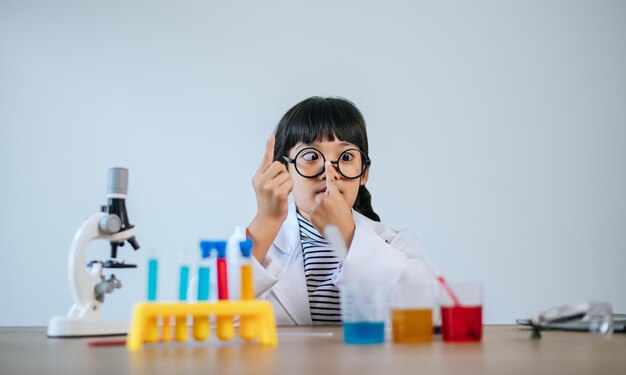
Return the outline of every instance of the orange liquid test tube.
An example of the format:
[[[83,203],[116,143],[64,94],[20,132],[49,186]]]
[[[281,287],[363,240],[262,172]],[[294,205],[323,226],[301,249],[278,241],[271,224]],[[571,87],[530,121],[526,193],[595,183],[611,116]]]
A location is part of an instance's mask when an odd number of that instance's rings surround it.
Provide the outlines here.
[[[249,239],[240,242],[240,248],[242,257],[241,274],[241,300],[252,300],[255,298],[254,293],[252,266],[250,259],[252,248],[252,241]],[[240,319],[240,324],[239,333],[241,338],[246,341],[252,341],[257,335],[257,330],[254,318],[242,316]]]

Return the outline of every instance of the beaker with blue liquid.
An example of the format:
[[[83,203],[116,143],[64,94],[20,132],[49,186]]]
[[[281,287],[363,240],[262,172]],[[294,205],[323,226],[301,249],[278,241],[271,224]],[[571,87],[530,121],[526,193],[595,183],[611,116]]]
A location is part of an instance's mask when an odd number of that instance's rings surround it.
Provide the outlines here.
[[[378,285],[348,284],[340,287],[342,318],[344,337],[345,344],[382,344],[385,339],[385,324],[388,319],[390,288]]]

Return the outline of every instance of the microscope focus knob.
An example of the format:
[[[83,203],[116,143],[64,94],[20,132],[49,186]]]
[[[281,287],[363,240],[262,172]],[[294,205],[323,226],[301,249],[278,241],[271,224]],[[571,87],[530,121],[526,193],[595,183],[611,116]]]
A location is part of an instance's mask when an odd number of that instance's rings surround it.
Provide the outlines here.
[[[117,215],[113,214],[109,214],[109,215],[102,217],[99,222],[99,227],[101,231],[111,234],[116,233],[120,231],[122,225],[121,220]]]

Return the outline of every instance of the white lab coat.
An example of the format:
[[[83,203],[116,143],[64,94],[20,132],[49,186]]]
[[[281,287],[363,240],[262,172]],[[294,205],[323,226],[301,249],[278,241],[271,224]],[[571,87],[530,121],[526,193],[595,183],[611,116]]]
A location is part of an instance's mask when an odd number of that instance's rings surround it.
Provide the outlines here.
[[[424,256],[418,246],[419,236],[412,230],[396,231],[378,222],[373,221],[353,210],[353,217],[356,227],[353,240],[341,268],[334,277],[336,287],[346,283],[372,284],[392,287],[396,283],[404,281],[417,282],[432,285],[432,274],[423,262]],[[303,261],[303,255],[295,205],[291,202],[288,215],[272,244],[262,265],[252,256],[252,260],[256,297],[272,303],[278,325],[312,325]],[[228,242],[233,249],[228,254],[236,254],[236,245],[246,237],[246,226],[238,226]],[[232,266],[237,266],[238,257],[233,256],[229,261]],[[232,290],[238,290],[238,285],[228,282]]]

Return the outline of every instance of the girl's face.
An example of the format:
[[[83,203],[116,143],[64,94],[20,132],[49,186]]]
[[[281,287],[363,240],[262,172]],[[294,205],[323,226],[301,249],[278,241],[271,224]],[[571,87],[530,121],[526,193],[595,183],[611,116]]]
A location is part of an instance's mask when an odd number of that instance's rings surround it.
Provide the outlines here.
[[[288,168],[293,184],[293,193],[295,202],[299,212],[305,219],[310,220],[310,214],[318,204],[316,197],[325,194],[327,173],[324,173],[317,177],[313,178],[305,178],[297,172],[293,163],[289,163]],[[287,153],[288,157],[294,159],[301,150],[311,147],[319,150],[327,161],[336,161],[344,151],[351,149],[360,149],[354,144],[335,139],[334,141],[323,141],[310,144],[298,143]],[[359,186],[365,185],[368,179],[369,169],[359,178],[353,179],[348,179],[342,176],[337,169],[337,165],[333,164],[330,174],[330,178],[334,178],[339,192],[349,207],[353,207],[359,190]],[[360,157],[357,152],[357,157]]]

